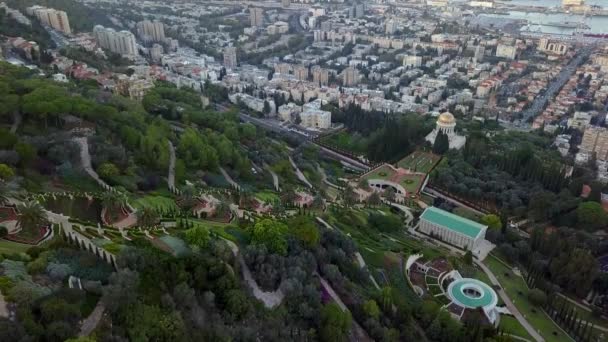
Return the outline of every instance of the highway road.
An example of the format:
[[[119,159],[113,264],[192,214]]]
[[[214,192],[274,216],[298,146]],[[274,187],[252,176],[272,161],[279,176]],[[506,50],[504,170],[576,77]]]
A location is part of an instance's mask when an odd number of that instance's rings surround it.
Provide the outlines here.
[[[311,134],[285,126],[281,125],[280,121],[269,119],[262,119],[253,117],[244,113],[240,112],[240,119],[244,122],[248,122],[265,129],[294,139],[303,145],[308,144],[315,144],[311,141],[315,136]],[[369,166],[359,161],[333,151],[321,146],[316,145],[324,154],[332,158],[345,163],[346,164],[356,170],[365,171],[370,168]]]
[[[592,46],[586,46],[580,50],[576,57],[571,60],[560,72],[556,78],[550,83],[545,92],[534,100],[531,106],[522,113],[523,117],[519,123],[526,125],[543,111],[549,100],[553,99],[576,71],[578,67],[582,64],[585,59],[589,57],[595,46],[591,45]]]

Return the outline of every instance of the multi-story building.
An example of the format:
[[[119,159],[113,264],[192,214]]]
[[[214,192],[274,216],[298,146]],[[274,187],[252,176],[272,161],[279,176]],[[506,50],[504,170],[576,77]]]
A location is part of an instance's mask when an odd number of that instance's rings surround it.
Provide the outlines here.
[[[294,69],[294,76],[299,80],[303,81],[307,80],[309,75],[309,71],[307,67],[305,66],[299,65],[301,66],[296,66]]]
[[[154,44],[152,48],[150,48],[149,53],[150,53],[150,57],[153,62],[157,63],[161,60],[163,52],[163,46],[159,44]]]
[[[599,65],[602,69],[603,70],[608,70],[608,54],[597,54],[599,55],[594,55],[592,58],[592,60],[595,65]]]
[[[589,153],[590,154],[595,153],[596,158],[597,160],[608,161],[608,129],[601,127],[588,127],[586,128],[579,148],[581,152]]]
[[[236,69],[237,65],[237,51],[235,47],[228,47],[224,49],[223,57],[224,61],[224,67],[229,70],[233,70]]]
[[[517,47],[515,46],[503,44],[498,44],[497,47],[496,52],[496,56],[499,57],[510,59],[515,59],[517,52]]]
[[[260,27],[263,25],[264,13],[262,8],[259,8],[253,7],[251,8],[250,9],[250,22],[252,27]]]
[[[364,16],[365,12],[365,5],[361,3],[358,3],[349,8],[349,17],[352,18],[361,18]]]
[[[48,26],[67,35],[71,35],[72,32],[70,26],[68,17],[66,12],[58,10],[52,8],[48,8],[40,6],[33,6],[26,9],[26,13],[33,16],[37,17],[40,22],[44,25]]]
[[[137,55],[137,48],[135,36],[131,32],[123,30],[124,31],[116,31],[111,28],[106,28],[100,25],[94,26],[94,35],[98,45],[102,48],[127,57],[132,57]]]
[[[284,7],[285,8],[290,6],[291,1],[289,0],[281,0],[282,7]]]
[[[488,226],[486,226],[443,210],[433,207],[429,207],[420,215],[419,230],[425,234],[460,248],[473,251],[478,247],[480,242],[485,239],[485,234]]]
[[[421,67],[422,65],[422,57],[420,56],[405,56],[403,60],[403,66],[408,67]]]
[[[388,35],[392,35],[397,29],[397,24],[395,20],[391,19],[390,19],[386,21],[385,26],[385,33]]]
[[[312,69],[313,81],[315,84],[320,85],[328,85],[329,83],[329,71],[326,69],[322,68],[319,66],[314,66]]]
[[[291,65],[287,63],[279,63],[274,66],[275,73],[282,74],[289,74],[291,71]]]
[[[480,62],[483,60],[485,52],[485,47],[480,45],[479,45],[475,47],[474,54],[475,61]]]
[[[139,36],[143,41],[148,42],[164,42],[165,40],[164,24],[159,21],[155,21],[145,20],[137,23],[137,32]]]
[[[562,0],[562,7],[566,7],[581,6],[584,4],[584,0]]]
[[[149,79],[137,79],[131,81],[128,89],[129,97],[134,100],[139,101],[143,100],[144,97],[148,90],[154,88],[154,82]]]
[[[426,3],[428,6],[437,7],[447,7],[448,3],[448,0],[427,0]]]
[[[269,35],[274,35],[287,33],[289,30],[289,26],[287,22],[279,21],[278,21],[273,24],[268,26],[266,30]]]
[[[353,86],[359,83],[359,73],[357,69],[353,67],[347,67],[342,73],[343,81],[343,85],[346,86]]]
[[[564,55],[568,52],[569,46],[565,43],[552,41],[547,38],[542,38],[539,40],[538,49],[539,51],[547,53],[560,55]]]

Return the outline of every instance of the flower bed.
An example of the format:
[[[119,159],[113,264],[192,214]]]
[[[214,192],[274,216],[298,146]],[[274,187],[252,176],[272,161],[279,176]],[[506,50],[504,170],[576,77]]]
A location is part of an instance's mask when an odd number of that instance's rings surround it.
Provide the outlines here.
[[[39,228],[35,235],[29,236],[26,235],[21,231],[15,234],[10,234],[5,237],[5,239],[11,241],[31,245],[38,245],[42,241],[48,237],[52,232],[51,225],[47,225]]]
[[[12,221],[17,220],[17,215],[16,210],[12,207],[0,207],[0,222]]]

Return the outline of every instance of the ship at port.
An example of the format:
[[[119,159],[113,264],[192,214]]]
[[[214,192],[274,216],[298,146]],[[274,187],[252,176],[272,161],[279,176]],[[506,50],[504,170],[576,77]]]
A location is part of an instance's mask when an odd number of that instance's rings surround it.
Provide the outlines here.
[[[542,23],[542,25],[547,26],[565,28],[569,28],[574,29],[578,28],[585,29],[589,29],[591,28],[587,25],[582,23],[572,22],[550,22],[546,23]]]

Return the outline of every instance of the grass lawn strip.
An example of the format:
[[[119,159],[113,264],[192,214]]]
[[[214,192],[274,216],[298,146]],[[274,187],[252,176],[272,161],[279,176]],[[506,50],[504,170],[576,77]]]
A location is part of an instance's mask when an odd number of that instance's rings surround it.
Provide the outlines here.
[[[530,341],[534,340],[520,323],[515,317],[505,315],[501,315],[500,319],[499,328],[509,334],[518,336],[529,340]]]
[[[528,321],[543,337],[546,341],[565,342],[573,341],[546,315],[542,309],[534,306],[527,299],[528,289],[523,278],[517,276],[508,268],[492,255],[489,255],[484,262],[487,267],[491,269],[507,294],[521,313]]]
[[[179,209],[177,205],[173,199],[168,197],[160,196],[145,196],[140,198],[139,198],[134,201],[134,206],[138,209],[149,208],[167,210],[177,210]]]

